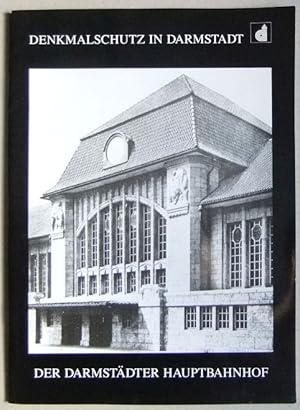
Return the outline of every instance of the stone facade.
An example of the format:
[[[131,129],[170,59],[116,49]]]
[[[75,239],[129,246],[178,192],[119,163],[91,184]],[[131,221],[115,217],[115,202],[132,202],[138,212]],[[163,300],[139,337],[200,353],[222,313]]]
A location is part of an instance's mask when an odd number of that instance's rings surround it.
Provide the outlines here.
[[[201,102],[194,111],[196,97],[192,95],[185,102],[191,136],[186,145],[186,150],[148,164],[146,157],[144,167],[124,169],[141,151],[138,137],[130,139],[129,124],[126,125],[126,134],[110,132],[103,144],[105,165],[99,178],[48,194],[52,207],[52,229],[46,239],[48,260],[47,291],[38,295],[36,266],[30,263],[29,283],[32,294],[29,300],[29,315],[30,343],[95,346],[126,350],[193,352],[251,352],[272,351],[273,345],[272,226],[272,200],[271,191],[245,193],[232,199],[205,203],[205,199],[221,188],[222,195],[223,180],[232,179],[228,186],[228,192],[248,166],[248,162],[265,146],[268,136],[266,132],[216,107],[216,123],[212,122],[210,114],[199,123],[202,110],[212,109],[207,102]],[[109,165],[109,145],[117,136],[126,146],[126,155],[119,164]],[[207,130],[201,141],[197,140],[197,125]],[[35,254],[38,241],[30,239],[30,255]],[[227,125],[216,137],[214,128]],[[145,133],[149,131],[149,119],[152,114],[147,114]],[[220,147],[224,152],[223,157],[218,154]],[[233,136],[228,145],[228,134]]]

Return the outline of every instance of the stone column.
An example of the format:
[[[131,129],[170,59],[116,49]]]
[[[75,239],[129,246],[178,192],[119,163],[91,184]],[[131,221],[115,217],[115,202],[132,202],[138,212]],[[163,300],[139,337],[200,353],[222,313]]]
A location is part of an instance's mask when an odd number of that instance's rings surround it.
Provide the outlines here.
[[[212,330],[216,330],[217,328],[217,314],[216,310],[217,310],[216,306],[212,306]]]
[[[60,197],[52,205],[52,223],[51,246],[51,296],[59,298],[59,297],[72,296],[74,291],[74,226],[73,203],[72,199]]]
[[[232,332],[233,328],[233,307],[231,304],[229,307],[229,330],[231,330]]]
[[[85,346],[85,347],[89,346],[90,342],[90,320],[88,311],[83,311],[82,314],[81,334],[80,346]]]

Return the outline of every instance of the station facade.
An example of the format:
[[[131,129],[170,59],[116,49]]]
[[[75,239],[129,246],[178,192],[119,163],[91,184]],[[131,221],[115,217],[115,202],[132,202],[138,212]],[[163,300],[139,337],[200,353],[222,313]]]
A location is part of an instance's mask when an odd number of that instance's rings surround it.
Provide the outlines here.
[[[33,210],[29,222],[29,344],[94,346],[133,351],[204,352],[250,352],[273,351],[273,234],[272,211],[272,149],[271,128],[224,97],[185,76],[181,76],[97,129],[83,139],[56,186],[43,195],[48,204],[43,210]]]

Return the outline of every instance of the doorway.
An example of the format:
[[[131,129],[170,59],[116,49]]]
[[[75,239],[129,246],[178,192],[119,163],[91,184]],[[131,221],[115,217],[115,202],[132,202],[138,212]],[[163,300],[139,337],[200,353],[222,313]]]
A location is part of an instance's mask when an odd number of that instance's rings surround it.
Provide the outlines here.
[[[62,318],[62,344],[65,345],[80,345],[81,335],[81,316],[80,314],[70,313],[63,313]]]
[[[107,311],[101,311],[97,312],[90,313],[90,346],[107,347],[111,346],[112,334],[112,317],[111,312]]]

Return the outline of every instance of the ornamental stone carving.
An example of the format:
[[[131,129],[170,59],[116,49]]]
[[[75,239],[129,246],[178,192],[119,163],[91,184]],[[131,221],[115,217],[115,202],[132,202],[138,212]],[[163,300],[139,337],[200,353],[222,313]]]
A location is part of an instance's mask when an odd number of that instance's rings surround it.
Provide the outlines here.
[[[181,202],[187,202],[188,200],[188,196],[189,192],[188,187],[188,176],[186,170],[183,168],[178,168],[173,171],[172,170],[172,175],[170,183],[170,197],[169,199],[172,204],[176,205]]]
[[[62,232],[64,229],[64,213],[63,206],[62,202],[59,202],[58,205],[54,206],[52,213],[52,229],[53,233],[60,232]]]
[[[189,210],[189,178],[187,168],[182,166],[174,168],[168,170],[168,212],[171,217],[187,214]]]

